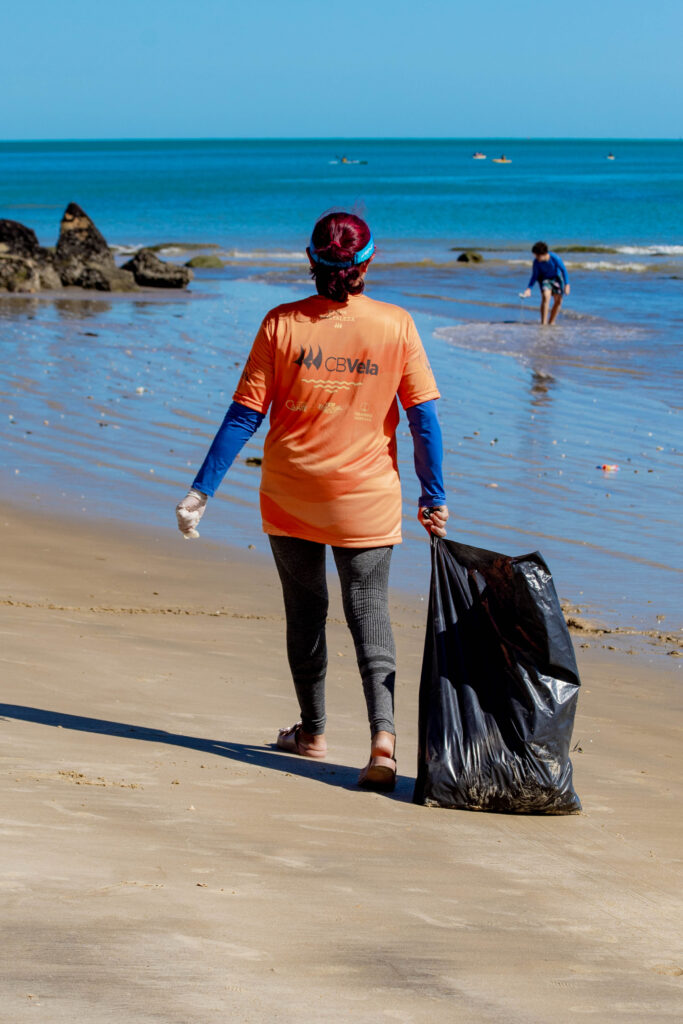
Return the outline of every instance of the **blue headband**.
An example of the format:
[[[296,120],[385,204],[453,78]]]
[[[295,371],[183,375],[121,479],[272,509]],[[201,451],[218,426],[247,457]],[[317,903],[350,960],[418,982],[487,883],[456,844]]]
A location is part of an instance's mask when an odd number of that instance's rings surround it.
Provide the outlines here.
[[[372,234],[367,244],[359,251],[355,253],[351,259],[342,261],[333,261],[325,259],[319,256],[315,248],[312,237],[309,246],[309,251],[312,259],[317,263],[328,267],[341,268],[348,268],[360,264],[370,258],[373,254],[375,250],[375,246]]]

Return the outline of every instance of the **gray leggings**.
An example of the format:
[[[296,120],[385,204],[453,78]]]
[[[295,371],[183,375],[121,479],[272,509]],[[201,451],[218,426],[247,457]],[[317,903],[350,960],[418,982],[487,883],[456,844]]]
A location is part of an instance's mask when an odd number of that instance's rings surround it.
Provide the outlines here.
[[[313,734],[323,733],[325,728],[325,682],[327,659],[325,628],[328,609],[328,595],[325,568],[325,545],[296,538],[270,535],[269,539],[282,585],[287,623],[287,653],[301,712],[303,729]],[[353,638],[367,706],[371,734],[384,730],[394,734],[393,704],[395,675],[395,649],[388,608],[388,582],[392,547],[346,548],[333,546],[332,550],[340,579],[345,617]]]

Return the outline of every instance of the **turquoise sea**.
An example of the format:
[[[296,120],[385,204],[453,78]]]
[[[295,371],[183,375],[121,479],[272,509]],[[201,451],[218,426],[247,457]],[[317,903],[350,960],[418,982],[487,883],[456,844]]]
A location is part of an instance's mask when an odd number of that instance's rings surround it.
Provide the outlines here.
[[[73,199],[90,214],[121,260],[141,244],[163,245],[162,257],[182,262],[201,250],[220,255],[224,269],[198,272],[187,293],[128,297],[93,294],[0,298],[1,485],[10,499],[62,510],[172,527],[174,502],[182,495],[222,415],[257,326],[268,307],[311,291],[303,252],[314,220],[331,207],[353,208],[369,219],[378,251],[368,278],[368,294],[406,306],[414,314],[439,381],[453,537],[512,553],[540,549],[550,563],[561,595],[604,623],[674,632],[680,625],[681,340],[683,319],[683,141],[471,140],[165,141],[0,143],[0,215],[33,227],[44,245],[54,245],[63,208]],[[205,520],[205,535],[265,551],[257,510],[258,471],[237,462]],[[540,238],[562,253],[573,289],[555,329],[540,329],[535,298],[520,300],[530,269],[529,247]],[[405,502],[405,543],[395,559],[394,584],[424,591],[428,574],[425,540],[411,518],[416,493],[406,424],[400,439]],[[483,262],[462,264],[455,257],[468,247],[480,251]],[[258,433],[245,454],[258,454],[264,437]],[[503,152],[511,163],[492,163]]]

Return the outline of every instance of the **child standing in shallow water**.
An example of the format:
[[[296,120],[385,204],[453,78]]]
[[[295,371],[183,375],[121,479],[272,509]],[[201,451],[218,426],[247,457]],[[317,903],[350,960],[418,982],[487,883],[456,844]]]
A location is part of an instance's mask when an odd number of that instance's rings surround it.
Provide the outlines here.
[[[561,307],[564,295],[570,295],[570,288],[567,272],[563,262],[557,254],[550,252],[546,243],[539,241],[533,245],[531,250],[535,257],[530,280],[525,291],[521,293],[521,297],[528,298],[531,294],[531,289],[537,281],[541,290],[541,302],[540,311],[541,321],[543,325],[554,323]],[[553,298],[552,310],[550,306],[551,294]]]

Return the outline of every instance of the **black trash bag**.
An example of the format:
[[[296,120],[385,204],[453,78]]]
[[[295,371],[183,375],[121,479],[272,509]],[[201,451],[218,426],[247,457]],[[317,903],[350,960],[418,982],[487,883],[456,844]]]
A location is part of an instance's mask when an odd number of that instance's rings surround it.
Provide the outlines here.
[[[573,787],[569,748],[580,681],[570,637],[548,567],[539,553],[512,557],[433,537],[430,602],[420,687],[418,770],[413,802],[444,807],[503,812],[565,814],[582,809]]]

